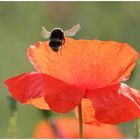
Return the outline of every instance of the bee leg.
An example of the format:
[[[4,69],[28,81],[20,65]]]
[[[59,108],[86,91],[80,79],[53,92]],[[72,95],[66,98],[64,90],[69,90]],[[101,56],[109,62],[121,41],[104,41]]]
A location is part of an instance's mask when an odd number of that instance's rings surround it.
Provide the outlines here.
[[[65,42],[65,38],[63,38],[63,40],[62,44],[65,48],[65,44],[64,46]]]
[[[59,50],[62,57],[62,48],[59,49],[61,50]]]
[[[63,38],[63,45],[65,42],[65,38]]]

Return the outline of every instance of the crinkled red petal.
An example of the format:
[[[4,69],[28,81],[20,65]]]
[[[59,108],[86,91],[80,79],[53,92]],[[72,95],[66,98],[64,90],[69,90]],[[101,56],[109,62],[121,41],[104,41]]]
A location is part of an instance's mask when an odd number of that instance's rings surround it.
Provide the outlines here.
[[[58,80],[55,78],[48,76],[48,75],[36,72],[32,72],[30,73],[26,73],[7,80],[6,79],[5,83],[8,87],[9,90],[14,98],[18,100],[22,103],[28,103],[33,99],[44,97],[50,108],[55,111],[60,112],[67,112],[73,109],[81,100],[84,95],[84,91],[82,91],[79,89],[62,81]],[[44,105],[44,100],[43,103]]]
[[[85,89],[89,89],[94,88],[92,89],[100,88],[116,84],[121,81],[129,77],[130,74],[133,68],[134,68],[135,62],[138,57],[138,53],[126,43],[120,43],[112,41],[87,40],[74,40],[70,38],[66,38],[65,43],[61,50],[57,53],[53,52],[50,47],[49,48],[48,42],[40,42],[36,44],[31,46],[28,50],[28,56],[31,62],[37,70],[37,71],[42,72],[61,80],[67,82],[65,83],[73,84],[77,86]]]
[[[32,73],[25,73],[9,79],[5,81],[5,83],[7,86],[10,92],[14,98],[18,100],[22,103],[25,103],[31,99],[42,97],[43,95],[41,84],[41,83],[45,82],[44,81],[42,77],[41,79],[40,74],[39,74],[35,72],[30,72]],[[39,78],[40,76],[40,79],[37,78]]]
[[[90,99],[92,101],[93,107],[95,110],[95,117],[99,122],[107,124],[117,124],[122,122],[126,122],[134,119],[140,116],[140,92],[131,88],[126,85],[121,83],[122,84],[115,85],[113,86],[100,89],[92,90],[92,91],[87,93],[86,97]]]

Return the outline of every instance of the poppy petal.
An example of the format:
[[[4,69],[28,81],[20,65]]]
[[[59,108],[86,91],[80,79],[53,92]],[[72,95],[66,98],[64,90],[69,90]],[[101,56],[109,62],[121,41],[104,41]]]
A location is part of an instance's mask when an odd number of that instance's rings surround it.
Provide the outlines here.
[[[92,101],[93,107],[95,110],[95,116],[98,121],[102,123],[109,124],[117,124],[122,122],[126,122],[136,118],[140,116],[140,92],[134,89],[133,89],[122,83],[120,84],[109,87],[94,90],[88,93],[87,93],[86,97],[90,99]]]
[[[92,88],[93,89],[100,88],[116,84],[121,81],[129,77],[130,74],[133,68],[134,68],[135,62],[138,57],[138,53],[126,43],[120,43],[112,41],[87,40],[76,40],[69,38],[65,38],[65,43],[61,50],[57,53],[53,52],[50,47],[49,48],[48,42],[39,42],[36,44],[29,47],[28,51],[28,55],[29,59],[34,66],[37,70],[37,71],[42,72],[48,75],[52,76],[65,82],[87,90]]]
[[[33,99],[38,98],[43,96],[43,92],[42,94],[41,89],[42,91],[41,87],[41,83],[43,83],[43,81],[40,77],[40,79],[37,78],[39,78],[39,74],[35,72],[29,72],[31,73],[26,73],[19,75],[15,77],[13,77],[5,81],[5,83],[7,86],[10,92],[14,98],[18,100],[22,103],[26,103],[27,102],[31,99]]]
[[[47,110],[49,110],[50,109],[48,104],[46,102],[44,98],[45,97],[41,97],[39,98],[31,99],[25,104],[31,104],[36,107],[40,109]]]
[[[68,84],[67,84],[63,82],[56,82],[60,80],[56,80],[55,83],[53,79],[53,83],[54,83],[56,84],[51,87],[46,90],[48,90],[47,95],[46,93],[44,97],[45,99],[49,105],[49,106],[53,111],[65,113],[66,112],[68,112],[73,109],[79,104],[83,97],[85,93],[85,91],[77,88]]]
[[[85,93],[85,92],[71,85],[65,83],[65,82],[58,80],[55,78],[48,76],[48,75],[36,72],[32,72],[30,73],[26,73],[7,80],[5,82],[8,87],[9,91],[11,92],[14,97],[22,103],[27,103],[31,101],[34,99],[42,97],[44,97],[45,101],[47,102],[49,106],[53,111],[62,112],[67,112],[74,108],[80,101],[84,95]],[[38,106],[37,103],[36,106]],[[44,105],[44,100],[43,103]]]
[[[63,118],[59,118],[53,119],[53,123],[51,124],[52,121],[46,120],[48,119],[42,120],[40,121],[35,128],[35,129],[32,136],[35,139],[49,139],[53,138],[66,139],[79,139],[79,124],[78,120],[74,118],[62,117]],[[83,124],[83,138],[86,139],[96,138],[97,139],[120,139],[124,138],[124,136],[117,126],[111,125],[107,125],[103,127],[98,126],[94,125]],[[54,125],[55,127],[55,131],[53,131]]]
[[[95,111],[92,105],[92,104],[91,100],[84,98],[83,98],[81,102],[82,108],[82,119],[83,123],[89,124],[100,125],[102,124],[100,122],[96,120],[95,115]],[[76,117],[79,118],[78,115],[78,105],[74,110]]]

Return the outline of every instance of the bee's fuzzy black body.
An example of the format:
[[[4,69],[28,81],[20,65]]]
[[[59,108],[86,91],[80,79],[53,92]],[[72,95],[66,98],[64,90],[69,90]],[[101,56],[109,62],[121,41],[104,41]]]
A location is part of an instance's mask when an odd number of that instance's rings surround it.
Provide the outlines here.
[[[58,28],[59,29],[55,28],[51,33],[49,40],[49,45],[54,52],[58,52],[60,48],[64,43],[65,41],[64,34],[62,30]]]

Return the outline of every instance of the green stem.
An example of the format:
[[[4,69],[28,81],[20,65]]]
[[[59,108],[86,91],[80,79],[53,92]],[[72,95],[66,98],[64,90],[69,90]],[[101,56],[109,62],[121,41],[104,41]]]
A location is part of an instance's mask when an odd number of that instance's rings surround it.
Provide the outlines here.
[[[8,138],[16,138],[17,134],[17,127],[16,129],[17,125],[17,112],[18,110],[17,101],[10,96],[8,96],[7,99],[8,99],[8,103],[10,111],[9,123],[8,130]]]
[[[16,125],[17,119],[17,111],[13,111],[15,112],[12,112],[10,117],[9,120],[8,134],[8,138],[16,138],[17,134],[17,128],[16,130],[17,124]]]
[[[139,139],[140,137],[140,119],[137,119],[135,120],[136,124],[136,138]]]
[[[82,118],[82,109],[81,102],[78,106],[78,110],[79,118],[79,135],[82,140],[83,137],[83,131]]]

